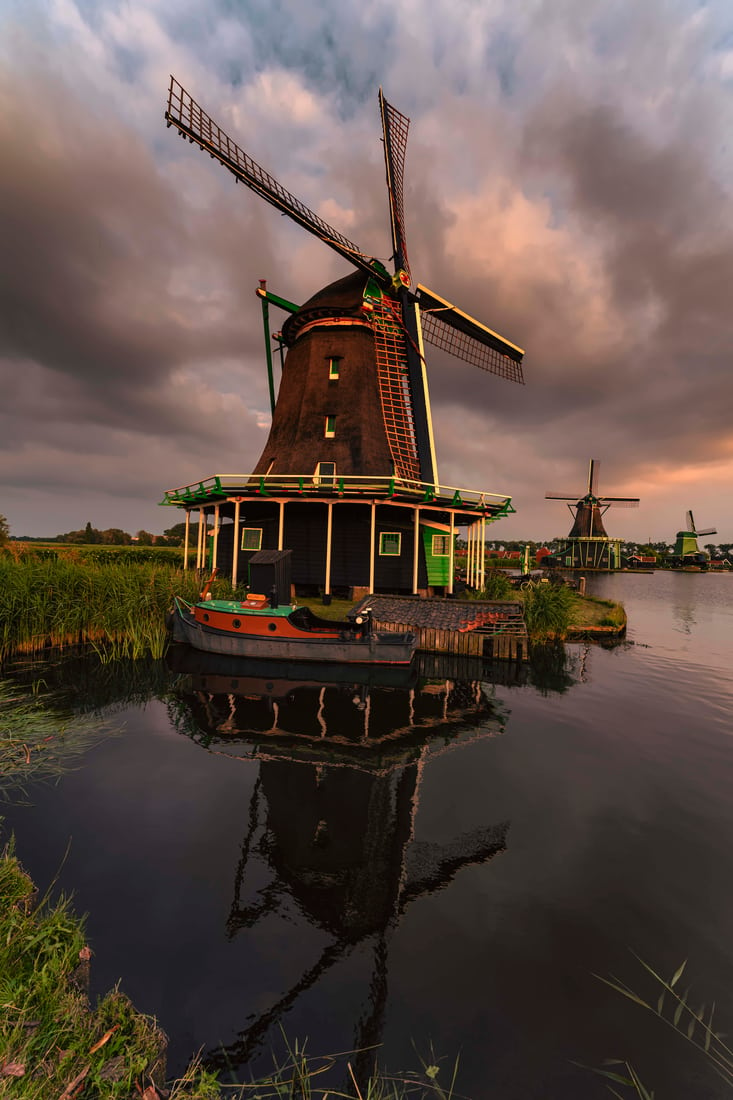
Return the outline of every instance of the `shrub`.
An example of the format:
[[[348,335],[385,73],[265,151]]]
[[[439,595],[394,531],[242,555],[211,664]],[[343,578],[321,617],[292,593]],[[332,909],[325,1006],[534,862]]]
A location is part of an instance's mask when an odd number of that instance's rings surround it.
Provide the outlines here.
[[[523,592],[525,608],[525,619],[530,637],[534,641],[557,638],[561,639],[565,637],[572,621],[576,600],[573,591],[566,586],[541,582],[531,582]]]

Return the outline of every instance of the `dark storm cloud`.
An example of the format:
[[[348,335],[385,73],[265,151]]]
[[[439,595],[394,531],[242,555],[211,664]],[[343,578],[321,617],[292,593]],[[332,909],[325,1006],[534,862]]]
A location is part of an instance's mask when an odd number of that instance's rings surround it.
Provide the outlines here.
[[[6,259],[0,275],[0,353],[7,361],[30,361],[44,366],[46,400],[73,402],[78,416],[169,433],[189,426],[195,411],[168,399],[165,389],[173,372],[192,364],[240,356],[258,345],[243,323],[238,295],[254,291],[241,270],[237,233],[254,253],[266,251],[262,234],[244,210],[230,210],[216,193],[194,223],[184,200],[158,169],[142,140],[117,120],[109,125],[60,82],[26,73],[22,84],[5,76],[0,92],[4,108],[0,121],[0,139],[6,152],[0,183],[0,215]]]

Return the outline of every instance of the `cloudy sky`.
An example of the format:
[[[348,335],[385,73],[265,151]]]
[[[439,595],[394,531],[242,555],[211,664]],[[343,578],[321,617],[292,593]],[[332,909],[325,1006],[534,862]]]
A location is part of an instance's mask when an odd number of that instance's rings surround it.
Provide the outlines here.
[[[691,507],[700,526],[717,526],[719,541],[733,541],[733,9],[727,0],[257,0],[0,0],[0,224],[0,508],[15,535],[51,535],[85,525],[161,531],[181,517],[157,506],[164,490],[218,472],[248,472],[259,458],[270,421],[257,280],[296,302],[348,271],[341,259],[268,206],[163,123],[169,73],[174,75],[259,163],[364,251],[387,260],[390,244],[377,99],[378,88],[412,120],[406,166],[407,231],[413,276],[526,349],[524,386],[516,386],[433,353],[429,363],[440,478],[446,484],[511,494],[518,513],[492,530],[505,538],[550,538],[570,530],[565,504],[543,500],[545,491],[582,492],[591,456],[601,461],[600,491],[641,496],[641,508],[607,515],[610,535],[671,540]]]

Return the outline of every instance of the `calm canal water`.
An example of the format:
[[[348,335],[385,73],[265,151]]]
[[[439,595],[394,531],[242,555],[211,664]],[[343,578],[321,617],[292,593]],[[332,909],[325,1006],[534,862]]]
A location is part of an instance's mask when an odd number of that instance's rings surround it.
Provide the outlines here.
[[[239,1079],[268,1068],[286,1033],[317,1055],[380,1043],[379,1062],[393,1071],[416,1068],[432,1047],[447,1069],[459,1055],[458,1092],[475,1100],[606,1097],[605,1083],[574,1063],[598,1066],[607,1057],[627,1058],[658,1096],[675,1100],[729,1096],[702,1056],[659,1022],[603,985],[594,975],[617,975],[641,992],[651,991],[633,951],[668,977],[685,957],[696,1003],[715,1001],[720,1029],[733,1031],[733,576],[659,573],[592,577],[589,590],[625,602],[630,624],[626,643],[611,649],[576,644],[516,684],[437,674],[404,683],[306,682],[297,667],[288,681],[270,668],[242,671],[186,665],[136,671],[134,683],[112,670],[72,664],[56,674],[68,704],[94,713],[117,730],[83,755],[60,781],[29,787],[26,804],[2,804],[6,828],[15,830],[19,855],[42,888],[55,876],[88,918],[95,993],[119,982],[140,1009],[156,1016],[171,1038],[170,1070],[180,1069],[197,1049]]]

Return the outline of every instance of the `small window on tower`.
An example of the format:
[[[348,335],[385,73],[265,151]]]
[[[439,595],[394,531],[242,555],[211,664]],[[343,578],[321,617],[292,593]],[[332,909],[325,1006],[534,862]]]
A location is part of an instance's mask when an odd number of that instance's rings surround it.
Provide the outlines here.
[[[256,528],[246,528],[242,528],[241,549],[244,551],[260,551],[262,542],[262,529]]]
[[[336,465],[332,462],[319,462],[314,475],[313,482],[315,486],[321,486],[325,488],[333,488],[335,484]]]
[[[329,380],[338,380],[340,372],[340,357],[328,357],[329,373]]]
[[[326,438],[335,438],[335,422],[336,418],[335,415],[327,415],[325,418],[325,429],[324,434]]]
[[[399,556],[401,549],[401,534],[397,532],[380,532],[379,551],[380,556]]]

